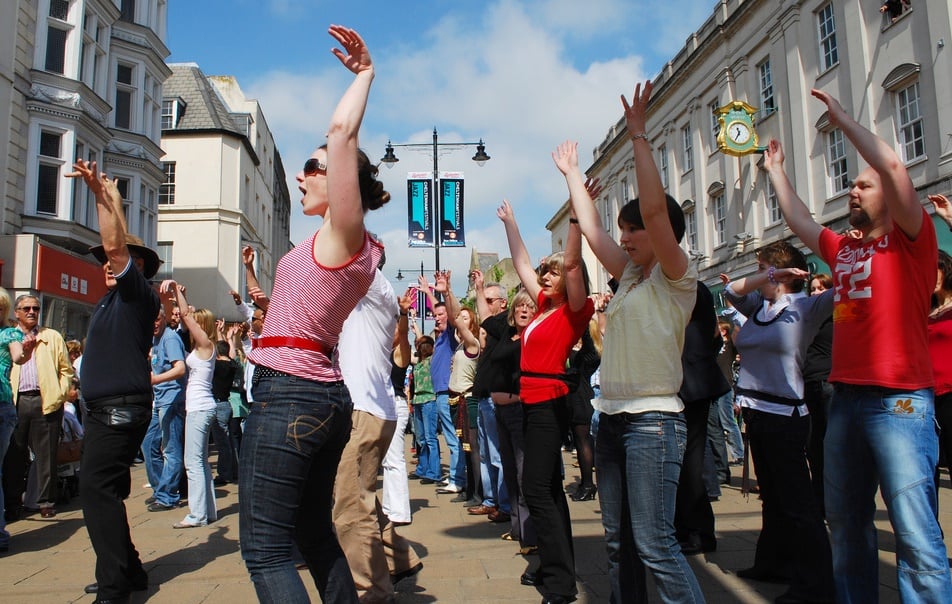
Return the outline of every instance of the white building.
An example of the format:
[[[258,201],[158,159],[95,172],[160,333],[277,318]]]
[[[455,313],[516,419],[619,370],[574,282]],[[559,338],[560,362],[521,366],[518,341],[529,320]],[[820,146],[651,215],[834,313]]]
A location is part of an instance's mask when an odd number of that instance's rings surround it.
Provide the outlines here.
[[[240,317],[228,292],[233,289],[245,296],[246,286],[240,251],[243,245],[250,245],[257,250],[258,278],[265,292],[272,290],[275,262],[289,249],[290,196],[281,159],[261,108],[256,101],[245,97],[234,78],[227,76],[206,76],[196,64],[172,64],[172,75],[166,83],[162,109],[162,147],[166,152],[163,162],[165,177],[159,199],[158,249],[164,263],[159,277],[170,276],[188,287],[189,302],[197,307],[208,307],[219,316],[236,320]]]
[[[839,231],[847,226],[848,182],[864,165],[856,151],[830,123],[823,104],[810,96],[811,87],[831,92],[859,122],[893,145],[903,158],[924,203],[929,193],[952,193],[952,60],[946,45],[952,41],[952,11],[947,0],[921,0],[893,22],[878,12],[879,3],[815,0],[760,2],[749,0],[725,0],[715,10],[657,76],[646,127],[666,191],[682,203],[687,224],[684,246],[698,263],[702,279],[714,290],[720,289],[719,272],[738,277],[756,269],[754,250],[765,243],[793,236],[784,223],[764,172],[758,168],[759,153],[737,158],[716,151],[717,124],[712,111],[737,99],[759,108],[755,124],[763,146],[773,137],[784,143],[786,169],[798,193],[820,221]],[[586,176],[599,177],[605,188],[597,203],[605,227],[617,238],[616,216],[621,205],[638,195],[631,148],[622,119],[618,119],[596,150]],[[952,234],[942,225],[937,229],[941,247],[952,250]],[[567,217],[560,211],[550,229],[555,233]],[[600,267],[596,289],[602,289],[608,278]],[[829,272],[820,259],[808,256],[819,270]]]
[[[15,295],[28,292],[39,296],[43,307],[41,322],[79,338],[85,334],[92,307],[105,291],[101,268],[87,253],[89,246],[100,243],[94,198],[84,186],[64,178],[76,157],[94,160],[110,177],[118,178],[129,229],[150,245],[155,245],[158,192],[163,179],[159,148],[162,84],[171,72],[166,66],[166,0],[22,0],[2,3],[0,10],[0,140],[3,154],[0,160],[0,257],[4,261],[1,284]]]

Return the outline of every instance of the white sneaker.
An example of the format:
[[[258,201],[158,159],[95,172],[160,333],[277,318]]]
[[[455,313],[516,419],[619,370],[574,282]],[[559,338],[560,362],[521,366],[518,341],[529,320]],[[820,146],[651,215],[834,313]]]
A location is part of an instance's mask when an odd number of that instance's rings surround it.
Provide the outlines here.
[[[443,487],[437,488],[436,492],[440,494],[453,494],[462,492],[464,490],[461,486],[450,483]]]

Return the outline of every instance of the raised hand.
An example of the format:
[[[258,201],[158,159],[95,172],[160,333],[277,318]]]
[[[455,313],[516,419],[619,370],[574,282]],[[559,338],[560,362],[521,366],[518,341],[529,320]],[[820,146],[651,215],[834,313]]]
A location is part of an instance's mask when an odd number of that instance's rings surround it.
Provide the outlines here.
[[[838,100],[831,95],[819,89],[811,89],[811,95],[823,102],[827,105],[828,113],[831,125],[836,126],[841,126],[843,118],[848,117]]]
[[[552,157],[559,170],[565,175],[578,170],[578,155],[577,151],[578,143],[566,140],[557,147],[552,153]]]
[[[408,287],[402,296],[397,299],[401,314],[402,313],[407,313],[408,315],[412,312],[411,307],[416,299],[416,293],[414,287]]]
[[[451,271],[440,271],[434,274],[434,289],[438,292],[444,293],[450,290]]]
[[[773,279],[778,282],[789,283],[798,279],[807,279],[810,275],[809,271],[797,268],[789,267],[791,268],[775,268],[773,275]]]
[[[769,172],[774,168],[781,168],[785,157],[781,143],[775,139],[771,139],[763,156],[763,170]]]
[[[252,267],[255,259],[255,250],[250,246],[244,246],[242,249],[242,262],[244,266],[248,267]]]
[[[344,50],[334,48],[330,51],[337,57],[346,68],[355,74],[372,68],[372,61],[369,51],[360,35],[355,30],[339,25],[331,25],[327,32],[340,43]]]
[[[948,224],[952,225],[952,205],[946,196],[939,194],[935,194],[933,195],[928,195],[928,199],[933,205],[935,209],[935,213]]]
[[[418,283],[416,289],[423,291],[427,294],[430,290],[430,286],[429,282],[425,276],[422,274],[417,277]]]
[[[504,223],[515,223],[515,219],[513,211],[509,201],[505,198],[496,211],[497,217]]]
[[[475,289],[478,290],[483,289],[484,285],[484,277],[482,271],[478,269],[471,271],[470,276],[472,281]]]
[[[598,177],[590,177],[586,179],[584,185],[586,190],[593,201],[597,199],[601,192],[602,192],[603,188]]]
[[[236,291],[234,290],[230,290],[229,293],[234,301],[235,305],[239,305],[243,302],[242,301],[240,294]]]
[[[95,161],[89,162],[79,159],[73,165],[74,171],[66,174],[65,178],[82,178],[91,191],[96,195],[100,195],[103,190],[103,182],[109,181],[105,174],[97,172],[97,164]]]
[[[721,273],[718,275],[722,285],[726,286],[729,282],[730,284],[731,279],[727,273]]]
[[[649,98],[653,87],[651,81],[646,81],[643,86],[641,83],[636,84],[631,104],[629,104],[625,96],[621,94],[621,99],[623,106],[627,130],[630,137],[646,133],[646,112]]]
[[[176,292],[182,290],[184,294],[184,288],[180,288],[175,280],[168,279],[162,281],[160,285],[159,289],[161,293],[172,294],[176,294]]]

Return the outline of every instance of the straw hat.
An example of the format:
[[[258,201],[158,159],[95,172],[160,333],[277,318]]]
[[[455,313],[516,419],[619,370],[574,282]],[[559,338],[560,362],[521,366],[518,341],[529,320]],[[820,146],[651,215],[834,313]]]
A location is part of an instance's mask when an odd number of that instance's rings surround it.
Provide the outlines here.
[[[126,244],[129,249],[130,254],[140,256],[144,261],[144,275],[147,279],[151,279],[158,271],[159,267],[162,263],[156,252],[145,246],[143,241],[139,238],[133,235],[126,233]],[[102,244],[90,247],[89,253],[93,254],[100,264],[105,264],[108,260]]]

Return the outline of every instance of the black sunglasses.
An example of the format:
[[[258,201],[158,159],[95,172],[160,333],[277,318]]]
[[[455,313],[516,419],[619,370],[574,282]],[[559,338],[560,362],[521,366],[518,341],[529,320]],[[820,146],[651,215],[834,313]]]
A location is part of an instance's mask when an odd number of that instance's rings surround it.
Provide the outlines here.
[[[38,312],[41,310],[40,306],[22,306],[24,307],[20,307],[16,310],[27,312],[31,311]]]
[[[306,176],[310,176],[319,173],[326,173],[327,165],[314,158],[309,158],[304,165],[303,171]]]

